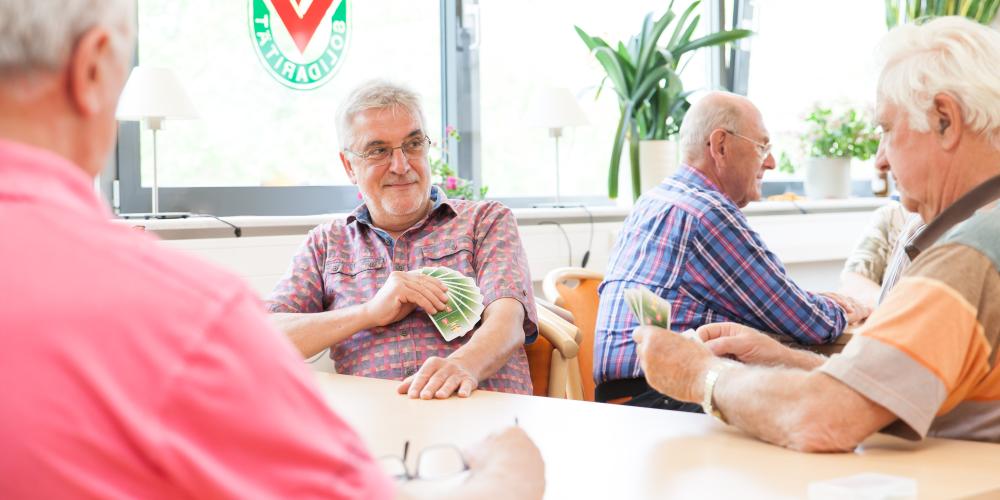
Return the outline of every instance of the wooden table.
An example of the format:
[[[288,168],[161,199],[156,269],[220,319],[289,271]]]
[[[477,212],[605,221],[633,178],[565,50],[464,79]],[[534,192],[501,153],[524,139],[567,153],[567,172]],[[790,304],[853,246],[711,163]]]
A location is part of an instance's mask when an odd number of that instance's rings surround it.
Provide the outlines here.
[[[491,432],[513,424],[514,417],[538,445],[546,463],[547,499],[748,498],[806,498],[808,483],[866,472],[878,472],[917,479],[920,498],[1000,497],[1000,445],[961,441],[930,439],[918,444],[880,434],[868,440],[853,454],[804,454],[766,444],[702,415],[595,403],[477,391],[471,398],[434,401],[411,400],[395,393],[396,382],[317,372],[319,386],[331,406],[358,431],[375,456],[400,454],[404,440],[410,440],[413,452],[431,444],[450,443],[464,446],[475,442]]]

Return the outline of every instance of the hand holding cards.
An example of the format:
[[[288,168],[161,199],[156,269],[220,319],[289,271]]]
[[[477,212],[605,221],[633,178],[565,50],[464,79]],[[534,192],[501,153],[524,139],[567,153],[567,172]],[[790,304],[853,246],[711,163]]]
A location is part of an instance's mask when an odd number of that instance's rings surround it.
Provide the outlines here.
[[[435,278],[444,283],[447,288],[448,300],[446,304],[446,309],[435,314],[428,314],[434,324],[443,337],[447,341],[463,336],[473,329],[478,322],[484,309],[482,295],[474,280],[452,269],[444,267],[425,267],[420,269],[421,273]]]
[[[641,325],[653,325],[670,331],[671,319],[671,307],[668,301],[644,287],[633,287],[625,290],[624,296],[633,314]],[[701,342],[700,337],[691,329],[681,333],[684,337]]]

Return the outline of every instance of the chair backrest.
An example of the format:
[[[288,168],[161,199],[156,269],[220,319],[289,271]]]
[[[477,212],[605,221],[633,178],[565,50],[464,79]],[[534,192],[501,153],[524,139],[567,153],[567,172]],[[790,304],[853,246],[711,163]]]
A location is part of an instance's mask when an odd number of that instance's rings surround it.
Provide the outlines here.
[[[588,401],[594,401],[595,383],[593,377],[593,364],[594,334],[599,301],[598,287],[605,277],[598,272],[581,268],[566,267],[554,269],[547,274],[543,282],[543,291],[547,300],[569,311],[573,316],[575,324],[581,335],[578,358],[581,373],[583,398]]]
[[[537,308],[539,335],[535,342],[525,347],[533,386],[533,395],[582,400],[582,393],[580,371],[577,360],[579,349],[578,343],[580,339],[579,331],[574,325],[544,307]]]

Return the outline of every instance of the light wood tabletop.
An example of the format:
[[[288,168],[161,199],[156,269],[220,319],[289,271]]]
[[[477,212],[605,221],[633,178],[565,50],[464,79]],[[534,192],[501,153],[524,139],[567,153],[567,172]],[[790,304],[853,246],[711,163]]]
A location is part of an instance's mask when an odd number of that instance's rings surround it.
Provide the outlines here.
[[[333,409],[359,433],[375,456],[399,455],[406,439],[414,452],[433,444],[469,445],[517,420],[538,446],[546,463],[546,499],[757,498],[806,498],[809,483],[867,472],[877,472],[916,479],[920,498],[1000,497],[1000,445],[962,441],[931,439],[916,443],[885,435],[874,435],[852,454],[805,454],[766,444],[702,415],[588,402],[476,391],[471,398],[425,401],[409,399],[394,392],[398,382],[317,372],[319,387]]]

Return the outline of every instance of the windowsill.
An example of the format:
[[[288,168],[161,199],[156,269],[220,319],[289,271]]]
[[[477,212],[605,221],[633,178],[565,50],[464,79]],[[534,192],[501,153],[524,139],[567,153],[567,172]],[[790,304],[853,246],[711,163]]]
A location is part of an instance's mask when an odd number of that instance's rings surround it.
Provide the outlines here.
[[[887,203],[888,198],[851,198],[839,200],[769,201],[753,202],[742,210],[748,216],[759,216],[859,212],[871,211]],[[631,207],[607,206],[554,208],[512,208],[519,225],[535,225],[554,222],[563,224],[582,223],[615,223],[624,221]],[[115,222],[154,232],[163,239],[180,239],[234,237],[233,229],[215,219],[207,217],[194,217],[185,219],[146,220],[138,219],[116,219]],[[333,213],[302,216],[243,216],[223,217],[226,221],[241,228],[244,236],[277,236],[293,234],[302,234],[320,224],[346,217],[347,213]]]

